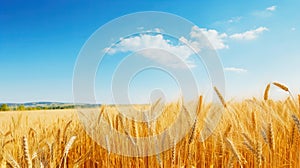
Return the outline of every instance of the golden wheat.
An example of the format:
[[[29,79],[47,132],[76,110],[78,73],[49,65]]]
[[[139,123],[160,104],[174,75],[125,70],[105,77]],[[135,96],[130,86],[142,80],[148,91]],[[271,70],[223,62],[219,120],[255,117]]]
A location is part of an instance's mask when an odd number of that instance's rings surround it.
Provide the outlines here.
[[[274,136],[272,123],[269,123],[268,126],[268,138],[269,146],[272,152],[273,151],[275,150],[275,147]]]
[[[273,82],[273,86],[274,85],[283,90],[287,92],[289,92],[288,86],[287,88],[285,85],[284,85],[277,82]]]
[[[227,107],[225,106],[227,106],[224,98],[220,92],[217,88],[218,87],[214,87],[214,89],[220,101],[225,108]]]
[[[264,93],[264,99],[265,101],[268,100],[269,96],[270,85],[271,87],[270,82],[266,87]]]
[[[32,168],[32,161],[29,151],[28,141],[26,137],[24,135],[23,137],[23,148],[25,159],[27,163],[27,167],[30,168]]]
[[[46,167],[142,167],[232,167],[236,168],[242,166],[246,168],[255,167],[273,168],[282,167],[298,167],[300,160],[298,156],[300,127],[299,112],[297,112],[297,103],[292,101],[291,97],[286,100],[273,101],[269,97],[270,88],[266,88],[263,100],[253,99],[249,101],[236,102],[232,101],[226,102],[216,87],[214,88],[223,106],[227,108],[212,134],[206,141],[200,143],[200,133],[209,119],[205,119],[209,114],[210,109],[213,108],[213,104],[204,102],[202,96],[182,109],[178,102],[166,104],[161,114],[156,121],[136,122],[132,120],[123,118],[116,107],[107,105],[100,106],[100,111],[94,118],[90,118],[91,124],[101,127],[99,124],[101,119],[105,120],[117,131],[127,136],[132,144],[140,143],[139,137],[155,136],[166,130],[174,121],[191,122],[191,127],[184,138],[176,139],[177,132],[182,131],[180,127],[174,132],[169,132],[168,137],[163,138],[163,143],[169,143],[170,149],[150,156],[131,157],[115,154],[114,150],[118,147],[128,150],[134,150],[124,143],[116,144],[111,135],[106,135],[104,144],[98,144],[86,133],[85,129],[77,118],[75,111],[59,111],[54,115],[55,111],[44,112],[20,112],[0,113],[0,140],[0,155],[1,167]],[[194,121],[186,121],[175,118],[180,114],[180,110],[184,110],[187,115],[197,114]],[[286,86],[274,82],[273,84],[285,91],[291,92]],[[140,109],[148,109],[152,106],[140,105]],[[152,109],[157,109],[159,101],[153,104]],[[154,142],[158,145],[152,150],[158,150],[161,144]],[[298,95],[298,103],[300,103],[300,95]],[[45,115],[42,117],[36,117],[36,115]],[[6,118],[1,121],[1,117]],[[187,111],[193,109],[195,111]]]

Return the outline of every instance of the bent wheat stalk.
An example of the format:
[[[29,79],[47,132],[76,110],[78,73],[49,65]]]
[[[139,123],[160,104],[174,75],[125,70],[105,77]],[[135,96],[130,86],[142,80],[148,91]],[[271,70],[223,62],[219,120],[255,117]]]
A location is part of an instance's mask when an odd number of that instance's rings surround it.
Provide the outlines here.
[[[273,82],[273,86],[274,85],[283,90],[287,92],[289,92],[288,86],[287,88],[285,85],[284,85],[277,82]]]
[[[292,98],[294,102],[295,103],[296,103],[295,99],[291,92],[288,88],[288,87],[282,84],[277,82],[273,82],[273,86],[274,85],[286,92],[290,93],[289,94]]]

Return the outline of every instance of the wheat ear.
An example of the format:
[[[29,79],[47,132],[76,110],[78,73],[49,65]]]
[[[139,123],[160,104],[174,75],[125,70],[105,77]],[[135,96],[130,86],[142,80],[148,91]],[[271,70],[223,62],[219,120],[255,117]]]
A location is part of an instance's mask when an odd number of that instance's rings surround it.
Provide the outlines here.
[[[262,163],[262,144],[259,142],[257,142],[256,147],[256,151],[255,149],[256,153],[255,151],[256,160],[256,164],[257,166],[255,167],[261,167]]]
[[[66,134],[67,130],[72,122],[72,120],[70,120],[66,125],[63,131],[63,136],[62,134],[63,138],[64,143],[65,142],[67,137]]]
[[[233,141],[230,141],[227,137],[226,140],[227,145],[230,149],[234,155],[236,159],[237,159],[240,164],[242,164],[242,160],[241,156],[235,146],[232,142]]]
[[[7,159],[8,164],[12,166],[14,168],[22,168],[20,166],[14,158],[10,155],[9,155],[6,157]]]
[[[268,140],[265,130],[262,129],[261,132],[261,134],[266,144],[267,143],[268,145]]]
[[[292,98],[294,102],[295,103],[296,103],[295,99],[291,92],[288,88],[288,87],[284,85],[277,82],[272,82],[274,83],[272,84],[276,86],[284,91],[288,92],[289,94]]]
[[[272,123],[269,123],[268,128],[268,138],[269,146],[272,152],[273,151],[275,150],[275,147],[274,136]]]
[[[295,131],[296,127],[294,123],[292,126],[291,134],[290,145],[291,147],[294,143],[295,135],[296,132]]]
[[[285,85],[284,85],[277,82],[273,82],[273,86],[274,85],[283,90],[287,92],[289,92],[288,86],[287,88]]]
[[[296,125],[299,132],[300,134],[300,121],[297,116],[293,114],[292,117],[293,120],[295,124]]]
[[[64,154],[66,156],[67,156],[73,144],[77,137],[76,136],[72,136],[68,142],[65,147]]]
[[[76,167],[80,167],[84,162],[85,160],[86,162],[86,160],[91,154],[91,147],[88,152],[80,157],[79,159],[75,161],[74,166],[76,168]]]
[[[61,168],[63,162],[65,168],[66,166],[67,168],[67,156],[73,144],[76,139],[76,136],[72,136],[66,145],[64,151],[61,162],[59,167]]]
[[[223,136],[226,138],[227,138],[232,128],[232,126],[233,125],[229,124],[226,129]]]
[[[105,105],[101,105],[100,110],[100,112],[97,119],[97,123],[99,124],[104,113],[105,107]]]
[[[257,122],[256,115],[256,114],[253,110],[252,115],[252,119],[251,117],[252,121],[252,126],[255,132],[256,135],[257,126],[257,124],[256,120]]]
[[[197,122],[197,117],[196,120],[195,120],[193,125],[192,128],[188,141],[188,144],[191,144],[193,141],[195,135],[195,131]]]
[[[255,154],[256,153],[254,148],[252,147],[254,146],[252,146],[246,141],[243,143],[247,148],[248,149],[253,153]]]
[[[32,168],[32,161],[29,151],[28,141],[26,137],[24,135],[23,138],[23,148],[25,159],[27,163],[28,168]]]
[[[176,161],[175,163],[176,159],[176,146],[175,139],[173,139],[173,143],[172,152],[172,162],[171,160],[172,164],[172,167],[175,167]]]
[[[270,83],[266,86],[264,93],[264,99],[265,101],[268,100],[270,87],[271,86]]]
[[[245,133],[242,133],[243,136],[246,141],[247,143],[248,141],[248,143],[252,148],[252,150],[255,145],[254,141]]]
[[[298,100],[299,112],[300,114],[300,94],[298,94]]]
[[[197,115],[199,115],[201,111],[202,103],[203,105],[203,96],[202,95],[200,96],[199,97],[197,109]]]
[[[2,149],[7,145],[15,141],[15,139],[10,139],[12,140],[8,140],[2,145]]]
[[[224,98],[220,92],[217,88],[218,87],[214,87],[214,89],[220,101],[225,108],[227,107],[226,103]]]

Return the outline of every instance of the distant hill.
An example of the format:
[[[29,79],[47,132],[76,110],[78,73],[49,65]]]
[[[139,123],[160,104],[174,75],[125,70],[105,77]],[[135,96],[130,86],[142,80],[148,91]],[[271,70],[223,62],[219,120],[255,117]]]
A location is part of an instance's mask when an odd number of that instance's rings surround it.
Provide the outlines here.
[[[72,103],[54,102],[29,102],[25,103],[0,103],[0,106],[2,106],[2,104],[6,104],[10,110],[34,110],[51,109],[71,109],[75,108],[75,105]],[[90,108],[91,107],[98,107],[101,105],[99,104],[77,104],[76,106],[86,107]],[[3,109],[0,109],[0,111],[3,111]]]
[[[0,103],[0,105],[5,104],[7,104],[9,106],[17,106],[21,105],[28,106],[42,106],[57,105],[73,105],[72,103],[68,103],[56,102],[27,102],[25,103]]]

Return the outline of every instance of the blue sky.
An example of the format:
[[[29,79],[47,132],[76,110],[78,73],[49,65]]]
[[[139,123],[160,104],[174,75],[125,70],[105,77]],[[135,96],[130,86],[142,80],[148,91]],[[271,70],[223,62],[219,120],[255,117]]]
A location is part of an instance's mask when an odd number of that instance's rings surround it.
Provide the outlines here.
[[[300,2],[296,0],[277,1],[273,0],[263,1],[256,0],[252,1],[224,1],[220,0],[206,1],[181,1],[177,0],[169,1],[126,1],[117,0],[113,1],[97,1],[93,2],[77,1],[0,1],[0,74],[2,78],[0,85],[0,102],[58,101],[72,102],[72,80],[74,67],[79,51],[87,39],[101,26],[111,20],[129,13],[144,11],[160,11],[172,13],[185,18],[207,31],[212,30],[218,35],[212,36],[212,40],[216,40],[216,46],[221,44],[227,47],[219,47],[217,51],[225,68],[227,98],[241,98],[255,96],[261,96],[266,84],[272,81],[279,81],[289,86],[293,92],[300,93],[300,80],[297,74],[300,70],[300,46],[300,14],[298,10]],[[136,87],[141,90],[132,90],[133,98],[142,93],[147,92],[160,83],[151,85],[147,88],[143,87],[143,77],[138,77]],[[108,102],[112,101],[104,93],[99,95],[99,101]],[[277,97],[285,94],[274,89],[273,97]],[[116,63],[109,61],[105,67],[111,67]],[[162,88],[166,87],[169,79],[161,83]],[[101,90],[101,83],[98,88]]]

